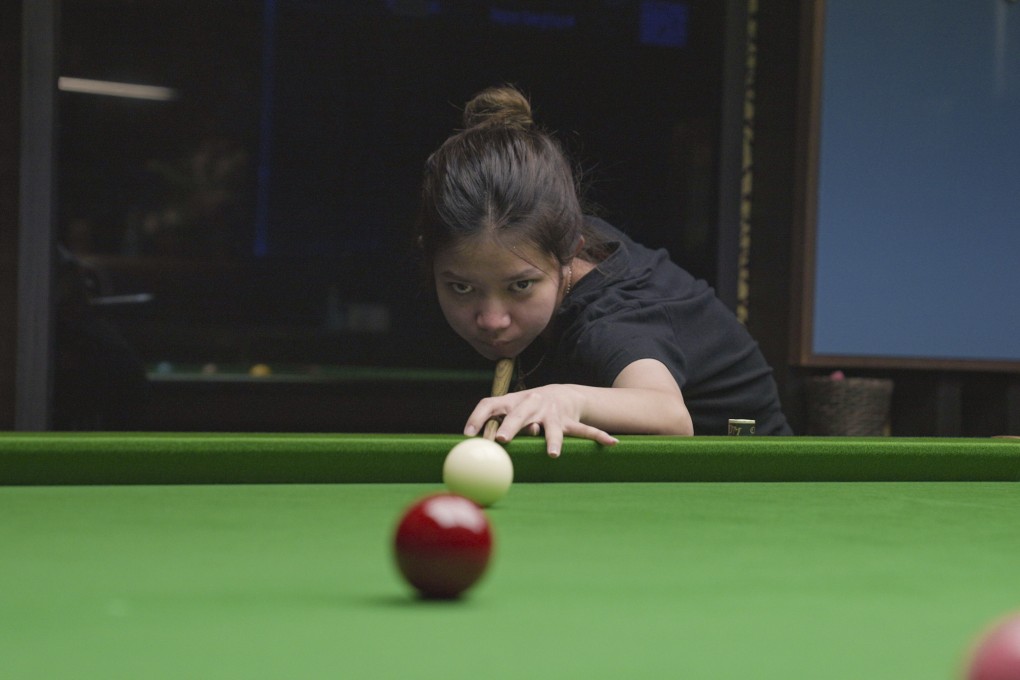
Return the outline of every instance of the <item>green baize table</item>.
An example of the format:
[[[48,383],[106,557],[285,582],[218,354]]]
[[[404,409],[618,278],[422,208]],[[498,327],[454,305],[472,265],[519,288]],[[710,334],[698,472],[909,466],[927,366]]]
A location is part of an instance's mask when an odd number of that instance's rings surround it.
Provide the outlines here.
[[[508,445],[517,478],[508,496],[488,510],[497,545],[486,577],[459,602],[419,600],[399,577],[391,553],[392,530],[410,503],[440,490],[442,458],[461,437],[429,435],[322,434],[0,433],[0,678],[613,678],[925,680],[958,678],[970,645],[987,624],[1020,605],[1020,440],[988,439],[626,437],[613,449],[568,439],[560,459],[546,458],[541,438],[520,438]]]

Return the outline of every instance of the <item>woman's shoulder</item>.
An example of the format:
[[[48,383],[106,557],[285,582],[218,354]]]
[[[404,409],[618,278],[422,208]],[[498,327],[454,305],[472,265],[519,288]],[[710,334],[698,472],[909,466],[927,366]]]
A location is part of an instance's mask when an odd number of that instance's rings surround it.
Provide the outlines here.
[[[662,295],[668,291],[668,297],[685,297],[702,294],[709,285],[697,279],[673,261],[666,250],[650,248],[633,239],[622,230],[597,217],[586,216],[586,225],[597,240],[593,247],[604,256],[594,258],[594,270],[599,276],[591,278],[598,280],[602,287],[618,287],[629,290],[633,293],[639,290],[660,300]]]
[[[636,242],[628,236],[625,232],[599,217],[590,214],[584,216],[584,230],[586,238],[589,242],[588,246],[618,243],[624,243],[630,245],[636,245]]]
[[[651,261],[657,259],[655,252],[632,239],[627,233],[602,219],[594,216],[585,216],[585,245],[583,258],[595,264],[597,270],[603,274],[607,282],[628,278],[632,270],[655,266]]]

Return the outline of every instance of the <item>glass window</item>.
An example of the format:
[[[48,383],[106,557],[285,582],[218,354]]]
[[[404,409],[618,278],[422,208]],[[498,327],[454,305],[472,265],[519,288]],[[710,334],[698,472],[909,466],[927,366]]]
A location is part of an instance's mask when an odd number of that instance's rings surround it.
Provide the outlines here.
[[[61,6],[59,122],[59,238],[67,256],[62,301],[65,322],[83,299],[150,373],[168,364],[289,362],[307,364],[461,367],[481,364],[443,325],[416,270],[408,237],[425,158],[459,123],[459,106],[483,87],[510,81],[531,95],[539,121],[558,133],[585,172],[589,199],[605,216],[647,243],[668,247],[679,262],[698,275],[712,278],[724,2],[453,0],[65,0]],[[81,328],[64,324],[57,341],[65,362],[81,362]]]

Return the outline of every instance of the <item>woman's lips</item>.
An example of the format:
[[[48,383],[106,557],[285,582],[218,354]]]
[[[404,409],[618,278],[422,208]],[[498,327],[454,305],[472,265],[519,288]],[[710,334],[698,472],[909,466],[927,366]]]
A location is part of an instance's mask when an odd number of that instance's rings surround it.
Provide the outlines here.
[[[515,344],[514,341],[489,341],[483,340],[479,343],[491,352],[503,356],[512,356],[516,354],[513,350]]]

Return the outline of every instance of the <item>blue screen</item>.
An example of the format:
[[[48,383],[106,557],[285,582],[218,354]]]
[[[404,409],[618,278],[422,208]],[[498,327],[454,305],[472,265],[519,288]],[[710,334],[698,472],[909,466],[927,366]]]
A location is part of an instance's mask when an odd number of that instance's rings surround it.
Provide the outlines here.
[[[822,87],[813,352],[819,355],[1020,361],[1020,5],[1002,0],[827,0]]]

